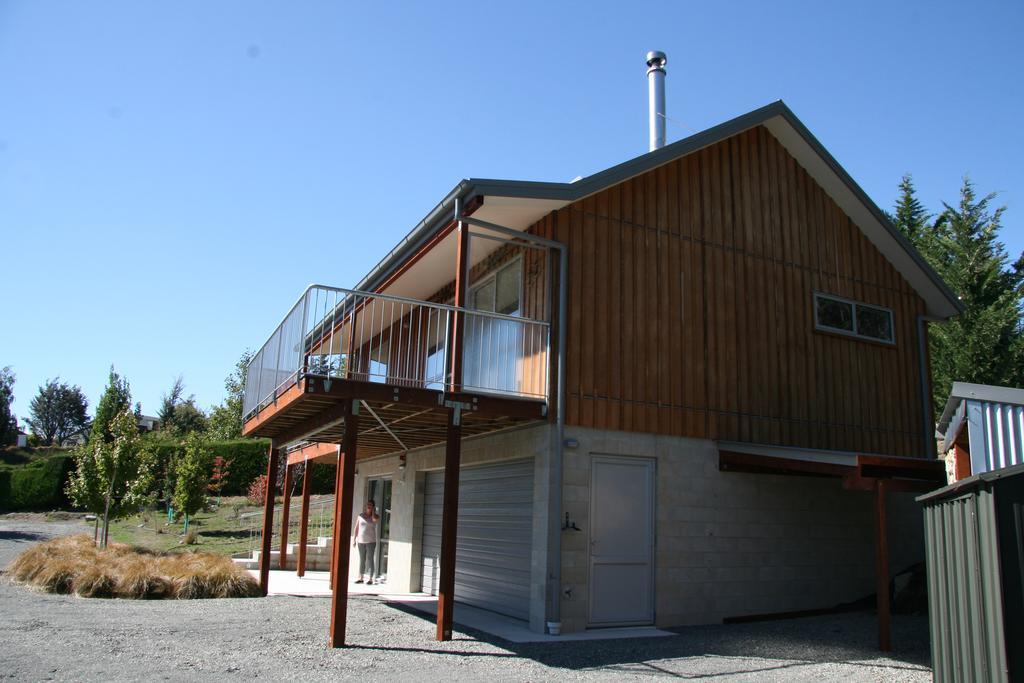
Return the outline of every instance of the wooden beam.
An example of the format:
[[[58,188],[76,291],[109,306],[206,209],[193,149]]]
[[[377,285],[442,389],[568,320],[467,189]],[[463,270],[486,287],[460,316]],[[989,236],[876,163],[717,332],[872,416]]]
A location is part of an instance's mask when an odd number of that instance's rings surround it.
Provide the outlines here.
[[[842,477],[856,474],[856,467],[843,465],[813,461],[808,461],[723,450],[719,450],[720,470],[753,473],[782,474],[810,476],[821,476]]]
[[[324,460],[334,461],[337,456],[337,443],[318,442],[309,444],[297,449],[293,450],[288,453],[288,465],[296,465],[309,461]]]
[[[340,541],[337,532],[339,525],[341,495],[342,459],[342,446],[340,443],[337,448],[337,454],[336,477],[334,489],[334,501],[332,521],[334,534],[332,538],[332,548],[329,579],[329,587],[333,590],[335,586],[337,549],[337,546]]]
[[[274,435],[274,440],[281,444],[286,444],[301,440],[310,435],[325,428],[339,424],[344,418],[349,401],[343,401],[335,405],[330,406],[313,416],[293,425]],[[316,380],[310,379],[307,384],[315,384]]]
[[[298,402],[302,402],[305,391],[304,380],[300,380],[279,396],[270,404],[260,410],[244,424],[242,430],[243,436],[251,436],[260,428],[277,416],[280,412]]]
[[[273,523],[273,513],[276,484],[276,477],[278,465],[279,450],[272,444],[270,448],[268,460],[263,523],[259,567],[261,595],[265,597],[268,592],[270,564],[270,558]]]
[[[451,640],[452,634],[457,533],[458,503],[461,451],[461,422],[459,409],[455,408],[450,412],[447,431],[442,509],[440,569],[437,610],[437,625],[436,638],[440,641]]]
[[[306,461],[304,465],[302,492],[302,498],[300,512],[299,549],[298,549],[296,573],[301,578],[305,573],[308,538],[308,525],[309,509],[311,490],[311,477],[313,465],[313,461]]]
[[[280,546],[279,555],[279,569],[286,570],[288,534],[292,481],[292,467],[285,464],[285,475],[283,489],[283,500],[281,522]]]
[[[457,232],[457,239],[454,288],[454,306],[458,309],[466,308],[468,294],[469,256],[469,246],[470,236],[468,224],[459,222]],[[463,357],[465,314],[460,310],[456,310],[451,317],[449,338],[450,342],[449,357],[450,361],[449,366],[451,372],[447,389],[450,393],[462,390],[463,374]]]
[[[865,455],[857,455],[857,465],[860,475],[865,477],[890,478],[898,477],[928,481],[933,481],[942,485],[946,483],[945,465],[944,461],[936,459],[912,458],[889,456]]]
[[[843,478],[842,488],[853,491],[875,491],[878,481],[887,481],[887,492],[908,492],[927,493],[941,487],[942,484],[930,481],[905,479],[897,479],[870,477],[865,477],[855,474]]]
[[[876,485],[876,582],[877,602],[879,649],[886,652],[891,651],[891,622],[888,567],[889,561],[887,530],[886,497],[889,482],[884,479],[878,479]]]
[[[304,380],[306,393],[330,396],[339,400],[363,400],[373,404],[402,404],[443,409],[445,400],[458,401],[470,405],[470,411],[474,415],[531,419],[545,419],[547,412],[546,402],[540,398],[517,398],[461,391],[442,392],[437,390],[339,378],[326,380],[316,377],[308,377]],[[280,434],[275,434],[274,439],[281,443],[293,441],[332,424],[337,424],[337,413],[328,413],[324,410],[318,415],[305,421],[310,424],[292,426]],[[323,423],[314,427],[318,419]]]
[[[359,422],[358,408],[353,408],[345,420],[345,431],[341,450],[342,456],[339,466],[341,485],[341,493],[339,507],[340,513],[336,521],[334,533],[335,578],[331,601],[330,642],[332,648],[345,646],[345,641],[350,550],[348,543],[352,521],[352,509]]]

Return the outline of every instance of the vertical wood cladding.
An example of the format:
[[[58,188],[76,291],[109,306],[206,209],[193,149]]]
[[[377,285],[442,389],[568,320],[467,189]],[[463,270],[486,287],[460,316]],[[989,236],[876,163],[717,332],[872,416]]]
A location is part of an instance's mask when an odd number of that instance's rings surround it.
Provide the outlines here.
[[[572,204],[537,224],[532,231],[569,243],[567,423],[575,425],[790,446],[916,456],[925,452],[915,318],[924,312],[924,302],[864,235],[764,127],[758,127]],[[816,290],[892,309],[896,345],[884,345],[814,331],[812,302]]]

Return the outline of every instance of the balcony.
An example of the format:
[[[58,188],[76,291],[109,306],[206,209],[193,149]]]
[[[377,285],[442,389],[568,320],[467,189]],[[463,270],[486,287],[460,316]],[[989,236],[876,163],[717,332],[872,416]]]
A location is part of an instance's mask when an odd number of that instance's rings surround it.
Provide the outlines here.
[[[467,435],[497,430],[521,421],[546,417],[549,388],[550,324],[544,321],[383,294],[314,285],[309,286],[249,363],[243,408],[246,435],[270,437],[280,445],[301,439],[339,444],[343,429],[336,408],[345,401],[358,401],[366,410],[359,436],[360,457],[405,451],[445,440],[446,412],[438,410],[455,401],[464,406],[463,432]]]

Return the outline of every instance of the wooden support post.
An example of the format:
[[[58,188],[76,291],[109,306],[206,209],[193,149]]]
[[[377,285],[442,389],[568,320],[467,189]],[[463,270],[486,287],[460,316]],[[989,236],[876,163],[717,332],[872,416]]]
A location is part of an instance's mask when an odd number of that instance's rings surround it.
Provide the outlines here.
[[[336,468],[336,477],[334,491],[334,501],[332,521],[334,532],[332,539],[333,546],[331,555],[329,585],[332,590],[335,586],[335,577],[336,573],[335,560],[337,556],[337,544],[341,542],[336,532],[337,532],[340,514],[342,463],[343,459],[342,450],[342,446],[339,443]]]
[[[280,546],[279,557],[279,569],[286,570],[289,523],[292,481],[293,468],[286,464],[285,469],[285,475],[283,487],[283,500],[281,522]]]
[[[331,647],[341,647],[345,644],[350,548],[348,542],[352,525],[352,510],[359,421],[358,404],[353,401],[351,412],[345,419],[341,461],[339,466],[341,485],[340,501],[338,507],[340,511],[335,526],[334,560],[335,568],[335,578],[331,601],[330,640]]]
[[[313,460],[306,460],[304,464],[302,495],[300,514],[299,545],[296,570],[297,576],[302,577],[305,573],[308,538],[308,526],[309,508],[311,489],[311,476],[313,464]]]
[[[887,531],[886,494],[888,483],[886,479],[878,479],[876,487],[876,581],[879,649],[886,652],[891,651],[891,622],[888,566],[889,562]]]
[[[270,564],[270,558],[273,524],[273,514],[279,454],[278,449],[272,444],[269,451],[265,497],[265,504],[261,544],[261,551],[259,565],[261,595],[266,596],[268,592]]]
[[[463,346],[465,317],[461,310],[457,310],[453,312],[450,328],[450,375],[447,390],[451,392],[457,392],[462,390],[463,374]],[[467,302],[468,288],[468,272],[469,244],[470,238],[468,225],[460,222],[458,228],[457,237],[454,302],[454,306],[458,309],[464,308]]]
[[[441,537],[440,570],[437,609],[437,624],[436,637],[438,641],[451,640],[453,619],[455,567],[456,558],[459,481],[461,452],[461,419],[460,410],[457,406],[450,412],[447,430],[445,461]]]

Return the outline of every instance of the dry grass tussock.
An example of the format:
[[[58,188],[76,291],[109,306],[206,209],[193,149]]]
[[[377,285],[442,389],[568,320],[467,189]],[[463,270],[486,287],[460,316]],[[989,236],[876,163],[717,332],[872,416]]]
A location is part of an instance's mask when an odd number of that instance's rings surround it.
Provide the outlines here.
[[[7,574],[13,581],[53,593],[74,594],[85,597],[111,597],[145,599],[175,598],[182,599],[253,597],[259,595],[259,585],[245,570],[226,557],[192,552],[177,554],[159,553],[132,546],[112,544],[105,550],[97,548],[89,536],[80,535],[60,538],[37,544],[20,554],[7,568]]]

